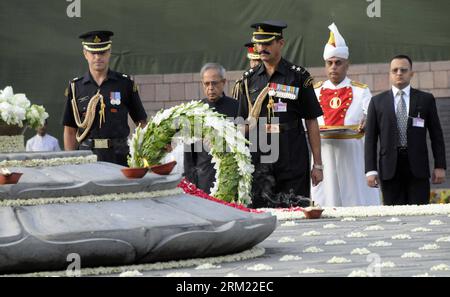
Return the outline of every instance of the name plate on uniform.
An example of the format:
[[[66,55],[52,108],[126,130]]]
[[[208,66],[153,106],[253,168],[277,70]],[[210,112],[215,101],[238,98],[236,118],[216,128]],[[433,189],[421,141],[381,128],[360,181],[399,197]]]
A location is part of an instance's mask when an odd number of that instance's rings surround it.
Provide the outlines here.
[[[94,139],[94,148],[108,148],[108,139]]]
[[[280,128],[279,124],[266,124],[265,127],[266,133],[280,133]]]

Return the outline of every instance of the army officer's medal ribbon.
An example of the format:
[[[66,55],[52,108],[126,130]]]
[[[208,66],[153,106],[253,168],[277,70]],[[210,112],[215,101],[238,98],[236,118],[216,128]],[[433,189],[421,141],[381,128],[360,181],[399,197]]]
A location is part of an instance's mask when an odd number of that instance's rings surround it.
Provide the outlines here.
[[[297,87],[285,85],[274,83],[270,83],[269,88],[269,95],[275,97],[287,99],[292,100],[296,100],[299,92],[299,88]]]
[[[111,105],[120,105],[121,103],[121,93],[119,92],[110,92],[110,101]]]

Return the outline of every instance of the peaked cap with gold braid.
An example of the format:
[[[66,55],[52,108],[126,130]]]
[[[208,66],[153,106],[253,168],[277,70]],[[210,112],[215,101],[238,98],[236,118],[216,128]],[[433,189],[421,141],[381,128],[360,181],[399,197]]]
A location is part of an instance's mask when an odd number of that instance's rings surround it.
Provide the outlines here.
[[[110,37],[114,35],[114,33],[110,31],[92,31],[83,34],[79,36],[79,38],[83,39],[82,44],[84,49],[91,52],[102,52],[106,51],[110,49],[112,44]]]
[[[253,32],[253,36],[251,41],[254,43],[269,43],[278,38],[278,39],[283,38],[282,31],[285,28],[287,28],[287,24],[282,21],[263,21],[265,22],[256,23],[251,25],[252,28],[255,28],[255,32]]]

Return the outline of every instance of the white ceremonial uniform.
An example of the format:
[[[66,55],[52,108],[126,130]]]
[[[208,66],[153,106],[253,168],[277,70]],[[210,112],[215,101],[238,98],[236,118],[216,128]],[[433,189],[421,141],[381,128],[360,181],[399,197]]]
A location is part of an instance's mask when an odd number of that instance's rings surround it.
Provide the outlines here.
[[[311,188],[311,195],[313,200],[321,206],[356,206],[381,205],[380,193],[378,188],[371,188],[367,186],[364,165],[364,138],[338,139],[324,139],[322,136],[321,143],[321,152],[324,169],[323,174],[323,181],[318,185]],[[340,84],[336,86],[328,80],[323,83],[321,87],[315,89],[317,98],[320,98],[321,88],[334,90],[346,88],[351,96],[347,107],[343,122],[344,126],[351,125],[359,125],[362,118],[366,114],[371,97],[370,89],[358,83],[353,83],[347,76]],[[323,116],[318,119],[319,126],[324,126],[325,122]],[[324,116],[327,116],[326,110],[324,107]]]
[[[26,144],[26,151],[59,151],[61,150],[57,139],[51,135],[45,134],[44,136],[36,135],[28,140]]]

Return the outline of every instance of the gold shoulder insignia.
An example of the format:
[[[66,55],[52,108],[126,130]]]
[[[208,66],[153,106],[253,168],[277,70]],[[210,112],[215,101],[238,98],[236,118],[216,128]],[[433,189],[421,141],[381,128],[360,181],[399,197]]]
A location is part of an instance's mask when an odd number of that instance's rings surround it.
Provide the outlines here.
[[[323,81],[319,81],[315,83],[314,82],[313,88],[315,89],[319,88],[323,85]]]
[[[359,87],[365,89],[363,88],[368,88],[368,85],[360,82],[354,81],[352,79],[351,84],[352,86]]]
[[[80,79],[82,77],[76,77],[71,80],[73,82],[74,82]]]

